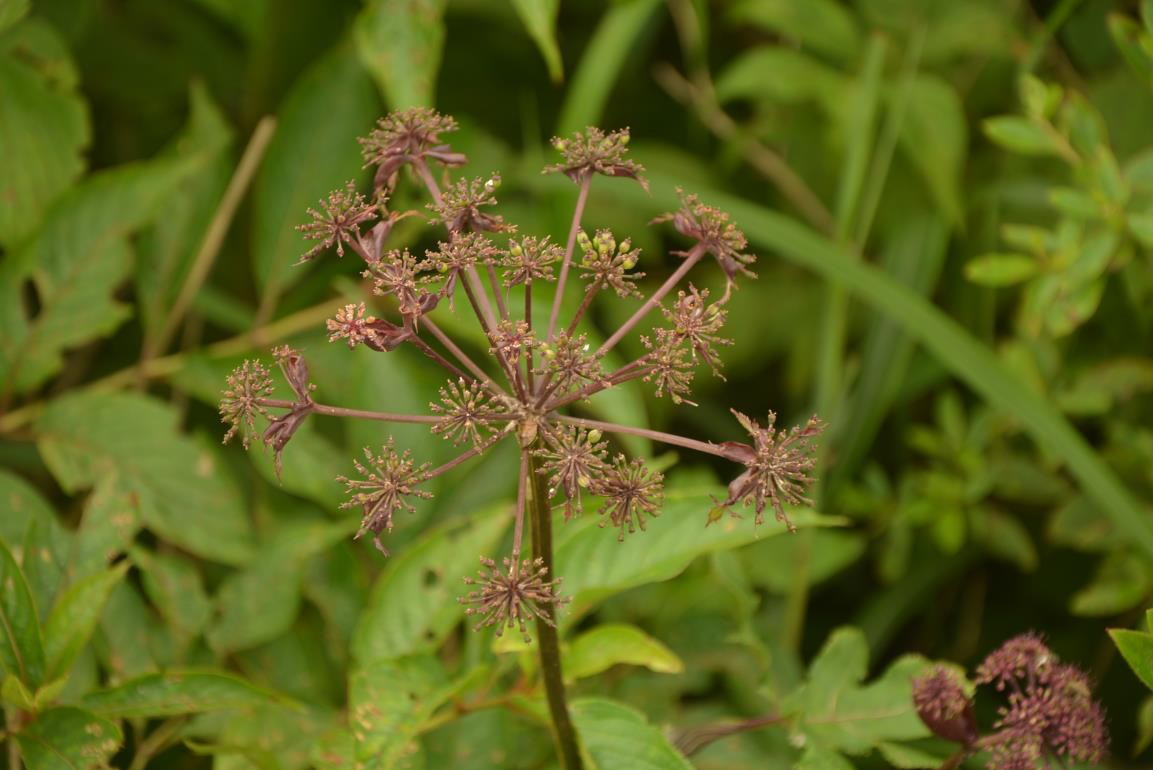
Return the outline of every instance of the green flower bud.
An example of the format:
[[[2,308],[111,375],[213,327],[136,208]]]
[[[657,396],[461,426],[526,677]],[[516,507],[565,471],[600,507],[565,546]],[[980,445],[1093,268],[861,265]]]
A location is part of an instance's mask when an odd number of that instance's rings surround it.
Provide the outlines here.
[[[598,442],[602,437],[602,432],[598,429],[592,429],[587,435],[588,443],[592,444]]]

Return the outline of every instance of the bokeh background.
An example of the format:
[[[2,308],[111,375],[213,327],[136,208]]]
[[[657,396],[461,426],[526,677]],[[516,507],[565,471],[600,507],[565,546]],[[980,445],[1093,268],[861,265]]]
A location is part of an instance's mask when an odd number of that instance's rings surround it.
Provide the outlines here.
[[[585,222],[633,238],[653,285],[675,266],[676,239],[647,221],[674,206],[676,185],[733,210],[760,260],[732,302],[724,380],[698,374],[694,406],[675,406],[635,383],[590,410],[712,441],[740,438],[730,407],[796,424],[817,411],[829,424],[814,507],[843,526],[757,540],[730,550],[686,554],[673,579],[630,589],[599,606],[595,619],[637,624],[684,662],[681,674],[620,667],[581,687],[634,704],[658,724],[686,725],[769,712],[836,627],[855,625],[869,643],[872,673],[909,651],[970,665],[1008,636],[1033,628],[1095,676],[1110,715],[1116,767],[1134,766],[1153,732],[1153,705],[1104,630],[1139,626],[1153,590],[1153,150],[1153,9],[1148,2],[923,0],[512,0],[0,0],[0,535],[14,550],[44,614],[64,589],[126,554],[132,568],[108,598],[60,699],[166,667],[219,666],[311,705],[308,718],[271,711],[230,723],[227,711],[133,723],[115,762],[126,766],[164,725],[149,767],[298,767],[345,707],[354,629],[378,599],[384,565],[370,545],[349,540],[357,525],[333,479],[386,434],[376,425],[312,425],[288,447],[280,484],[267,453],[222,447],[215,407],[226,374],[241,361],[286,341],[304,350],[327,401],[368,408],[424,412],[440,375],[407,350],[385,356],[326,343],[322,322],[341,305],[365,297],[353,260],[330,257],[296,267],[306,210],[350,178],[367,185],[357,142],[390,107],[429,103],[461,122],[452,144],[470,157],[469,174],[502,173],[501,213],[527,233],[565,234],[575,193],[566,179],[539,175],[555,156],[547,140],[590,125],[631,128],[633,156],[647,167],[652,196],[619,180],[597,179]],[[505,717],[432,731],[425,744],[427,767],[547,767],[547,733]],[[514,490],[514,457],[506,451],[451,477],[389,539],[400,555],[431,529],[500,505]],[[770,728],[718,741],[693,758],[699,768],[781,767],[791,755],[787,732]],[[731,468],[633,441],[626,449],[658,458],[674,487],[727,482]],[[417,426],[399,426],[395,440],[424,460],[448,459],[452,449]],[[435,233],[417,216],[397,228],[394,246],[428,247]],[[614,301],[593,308],[597,328],[611,330],[632,308]],[[410,185],[393,205],[422,208]],[[472,650],[448,627],[449,650]]]

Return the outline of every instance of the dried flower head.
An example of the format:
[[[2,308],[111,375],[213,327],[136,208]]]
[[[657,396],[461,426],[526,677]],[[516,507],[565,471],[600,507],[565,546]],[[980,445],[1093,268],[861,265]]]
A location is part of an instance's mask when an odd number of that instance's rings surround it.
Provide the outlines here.
[[[732,341],[718,335],[726,322],[727,312],[720,303],[708,304],[709,290],[698,291],[691,283],[688,292],[679,291],[672,308],[663,310],[666,319],[671,323],[674,334],[687,343],[694,357],[699,356],[707,363],[716,375],[720,376],[721,361],[715,346],[731,345]]]
[[[361,343],[372,342],[376,340],[376,333],[372,325],[378,320],[373,316],[366,314],[366,308],[365,303],[361,302],[357,304],[349,304],[337,311],[336,316],[326,322],[330,342],[335,342],[342,339],[347,341],[348,346],[351,350]]]
[[[555,628],[554,609],[567,602],[568,598],[559,596],[557,591],[562,579],[548,580],[548,571],[541,558],[519,560],[503,558],[503,568],[498,568],[494,559],[481,557],[482,568],[476,578],[465,578],[466,584],[479,586],[458,600],[463,604],[475,605],[466,609],[466,614],[482,616],[474,629],[496,626],[496,635],[500,636],[506,628],[517,626],[526,642],[532,641],[527,629],[527,622],[538,619]]]
[[[687,349],[681,346],[681,338],[665,329],[657,329],[655,338],[641,337],[642,344],[650,351],[645,361],[648,371],[643,378],[645,382],[654,382],[656,386],[655,395],[660,398],[667,393],[674,404],[687,403],[695,407],[696,403],[687,398],[691,391],[691,383],[693,379],[692,363]]]
[[[501,252],[496,248],[488,237],[478,232],[469,232],[465,233],[455,233],[448,242],[439,242],[437,251],[426,251],[426,260],[419,265],[421,269],[433,270],[440,274],[453,275],[477,264],[491,264]],[[438,280],[440,276],[433,276],[431,280]]]
[[[595,173],[613,177],[625,177],[637,180],[648,190],[647,182],[641,175],[644,169],[640,164],[626,157],[630,136],[628,128],[606,133],[598,128],[589,126],[584,132],[575,132],[570,139],[554,138],[551,145],[562,154],[562,162],[545,168],[544,173],[563,173],[575,182],[581,183]]]
[[[496,328],[492,331],[490,352],[504,357],[514,364],[519,364],[522,356],[533,349],[537,345],[538,341],[529,324],[524,321],[505,320],[499,322]]]
[[[381,295],[390,295],[396,298],[399,313],[410,323],[436,306],[436,297],[418,287],[418,277],[419,261],[407,250],[390,250],[364,272],[363,276],[373,281],[374,293]]]
[[[345,244],[360,252],[365,252],[360,243],[360,225],[377,217],[377,207],[369,203],[356,189],[355,182],[349,181],[344,189],[331,192],[327,199],[320,202],[321,210],[309,209],[308,213],[314,221],[296,227],[306,238],[320,242],[301,257],[300,262],[310,261],[323,251],[335,245],[338,256],[343,257]]]
[[[752,278],[756,276],[746,267],[755,261],[755,256],[744,253],[747,246],[747,240],[743,232],[732,223],[728,214],[714,207],[703,204],[695,194],[687,194],[677,188],[683,204],[678,211],[657,217],[654,222],[671,221],[678,232],[697,241],[706,251],[714,256],[728,279],[730,289],[739,273]]]
[[[269,411],[259,402],[271,395],[273,388],[271,378],[267,369],[259,361],[246,360],[227,377],[227,386],[223,393],[219,408],[222,421],[230,426],[223,439],[223,443],[227,443],[239,433],[244,449],[249,447],[253,435],[256,431],[255,416],[259,415],[269,418]]]
[[[581,496],[582,491],[597,486],[609,466],[605,461],[607,442],[603,441],[600,430],[587,430],[571,426],[560,426],[545,433],[545,447],[535,450],[535,455],[544,461],[537,472],[548,475],[548,493],[550,498],[555,498],[559,492],[563,491],[565,498],[564,516],[566,521],[583,512]]]
[[[461,378],[456,381],[449,381],[447,387],[441,387],[439,391],[441,403],[431,403],[430,407],[433,412],[442,416],[440,421],[433,425],[432,432],[440,435],[457,445],[470,440],[474,446],[481,446],[484,442],[485,434],[491,433],[493,429],[487,418],[493,412],[490,395],[478,384],[468,382]]]
[[[723,446],[727,457],[745,464],[746,470],[729,485],[729,495],[723,504],[729,507],[741,501],[746,505],[753,504],[756,513],[755,524],[763,523],[763,511],[771,503],[778,521],[784,522],[792,532],[795,528],[784,510],[784,505],[802,505],[810,503],[804,493],[813,480],[809,473],[815,465],[814,446],[815,438],[824,430],[824,424],[814,416],[803,426],[795,426],[787,432],[775,430],[776,414],[770,410],[764,428],[751,418],[735,410],[731,410],[738,421],[754,440],[753,446],[728,441]]]
[[[619,297],[640,296],[634,281],[644,277],[644,272],[629,273],[637,265],[640,249],[632,249],[630,240],[626,239],[618,244],[610,231],[606,229],[597,230],[596,237],[591,240],[583,230],[578,232],[577,241],[583,254],[580,266],[585,278],[590,284],[590,291],[596,291],[605,287],[611,287]]]
[[[382,448],[380,455],[374,455],[370,448],[364,448],[366,463],[354,462],[356,468],[363,478],[355,479],[341,476],[337,480],[345,484],[350,497],[341,507],[346,508],[359,507],[363,508],[363,520],[357,538],[371,530],[374,534],[373,543],[387,557],[388,552],[380,541],[380,533],[393,528],[392,516],[396,512],[402,510],[414,512],[416,507],[409,500],[413,498],[430,499],[432,494],[417,487],[428,478],[428,464],[415,465],[409,450],[399,453],[395,449],[391,438]]]
[[[913,698],[915,707],[920,718],[935,734],[945,739],[967,745],[974,743],[979,736],[972,702],[954,673],[944,666],[935,666],[927,675],[913,679]]]
[[[976,680],[977,684],[993,684],[999,690],[1005,690],[1007,685],[1015,689],[1035,683],[1047,681],[1056,658],[1041,636],[1031,631],[1012,638],[988,655],[978,667]]]
[[[598,479],[594,492],[606,499],[600,511],[619,530],[618,540],[623,541],[626,535],[634,533],[637,527],[643,531],[646,527],[645,516],[658,517],[663,499],[663,474],[650,470],[641,458],[628,459],[623,455],[617,455],[611,467]],[[606,521],[602,521],[600,526],[605,526]]]
[[[418,107],[394,112],[379,120],[376,127],[368,137],[359,140],[365,165],[376,165],[378,169],[376,176],[376,186],[381,187],[388,183],[401,166],[428,158],[435,160],[446,166],[461,166],[467,161],[463,154],[453,152],[449,146],[440,142],[440,134],[455,131],[458,125],[454,119],[429,108]]]
[[[506,288],[522,284],[530,284],[534,281],[551,281],[555,279],[551,265],[563,257],[564,251],[561,247],[550,242],[549,237],[538,238],[529,236],[517,241],[511,241],[500,266],[505,269],[504,280]]]
[[[541,364],[536,374],[551,377],[555,392],[563,392],[582,382],[601,381],[604,377],[604,371],[599,361],[594,355],[586,335],[582,333],[574,336],[562,332],[557,335],[552,343],[540,342]]]
[[[487,213],[482,210],[496,205],[495,191],[499,188],[501,181],[500,175],[495,173],[486,179],[476,178],[471,180],[463,179],[444,190],[439,204],[430,204],[429,208],[435,212],[440,220],[449,231],[454,233],[466,231],[510,232],[516,228],[506,224],[501,216]]]

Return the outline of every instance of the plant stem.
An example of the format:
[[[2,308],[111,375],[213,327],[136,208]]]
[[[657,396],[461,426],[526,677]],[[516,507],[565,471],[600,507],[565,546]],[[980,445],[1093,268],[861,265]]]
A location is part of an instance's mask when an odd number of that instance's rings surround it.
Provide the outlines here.
[[[19,746],[15,737],[18,726],[18,711],[13,707],[9,706],[4,708],[5,718],[5,722],[7,729],[7,744],[8,766],[9,770],[20,770],[21,766],[21,759]]]
[[[343,417],[401,423],[428,424],[436,424],[442,421],[442,417],[431,415],[416,415],[380,412],[368,410],[353,409],[322,404],[312,404],[313,413],[337,417]],[[281,399],[260,399],[260,405],[275,408],[292,408],[295,402]]]
[[[140,743],[130,766],[128,770],[144,770],[147,766],[149,761],[167,745],[187,720],[183,717],[176,717],[167,720],[159,726]]]
[[[551,342],[555,333],[567,278],[583,213],[587,200],[592,178],[591,173],[582,180],[566,246],[566,250],[559,275],[551,311],[549,324],[545,341]]]
[[[725,451],[718,445],[659,431],[622,425],[614,423],[562,415],[552,415],[551,419],[580,427],[640,437],[721,457],[726,457]]]
[[[561,768],[565,770],[581,770],[583,765],[575,731],[566,702],[566,691],[563,679],[558,632],[555,623],[555,606],[549,602],[543,606],[550,622],[537,618],[536,627],[541,675],[545,687]],[[545,487],[545,479],[538,471],[537,462],[530,449],[523,449],[523,466],[527,473],[527,508],[530,518],[534,559],[541,559],[549,577],[555,577],[552,541],[552,512]]]
[[[607,340],[601,345],[595,354],[598,358],[604,356],[650,312],[659,305],[662,298],[671,291],[701,258],[707,253],[704,244],[698,242],[689,252],[682,263],[633,315]]]

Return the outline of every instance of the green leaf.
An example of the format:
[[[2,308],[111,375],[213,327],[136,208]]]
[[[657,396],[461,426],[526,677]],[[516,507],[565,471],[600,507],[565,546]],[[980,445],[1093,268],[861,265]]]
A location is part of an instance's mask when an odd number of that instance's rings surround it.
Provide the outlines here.
[[[293,265],[311,246],[294,228],[308,220],[307,210],[345,183],[363,176],[356,137],[369,133],[380,105],[370,79],[346,45],[331,53],[303,75],[290,92],[278,112],[279,124],[254,184],[253,241],[253,262],[257,281],[264,293],[275,296],[306,274],[306,268]]]
[[[219,653],[224,654],[253,647],[276,638],[288,630],[299,612],[303,574],[300,565],[286,560],[267,561],[261,558],[250,567],[227,578],[222,585],[217,598],[219,616],[207,634],[210,645]]]
[[[30,770],[75,770],[79,768],[92,768],[107,767],[110,759],[119,749],[123,741],[122,731],[116,724],[86,710],[72,707],[59,707],[42,712],[16,735],[25,765]]]
[[[684,669],[684,664],[676,654],[662,643],[634,626],[623,624],[608,624],[598,626],[576,637],[571,643],[564,657],[564,672],[566,677],[575,680],[596,675],[618,664],[642,666],[659,673],[681,673]]]
[[[141,548],[134,548],[131,553],[132,560],[141,570],[145,592],[154,606],[175,632],[189,638],[199,635],[207,625],[211,615],[212,607],[205,590],[200,573],[195,562],[176,553],[151,552]]]
[[[353,33],[360,60],[376,81],[386,101],[393,109],[432,105],[444,41],[444,27],[443,18],[446,0],[370,0],[354,22]]]
[[[1009,286],[1029,279],[1038,274],[1040,268],[1037,260],[1030,256],[1008,253],[988,253],[977,257],[965,265],[965,275],[970,281],[987,286],[996,287]]]
[[[142,526],[138,496],[115,474],[110,474],[98,480],[95,489],[86,502],[80,524],[73,538],[68,564],[70,579],[79,579],[101,571],[120,554],[125,552]]]
[[[39,20],[32,20],[5,36],[0,53],[0,92],[5,95],[0,107],[0,182],[0,243],[11,249],[35,232],[49,204],[72,185],[85,169],[85,163],[82,153],[90,138],[88,110],[79,92],[76,71],[63,41],[51,27]],[[28,2],[0,3],[0,29],[10,26],[27,11]]]
[[[1137,676],[1148,688],[1153,689],[1153,633],[1142,632],[1125,629],[1107,629],[1110,635],[1118,649],[1133,671]]]
[[[126,681],[114,687],[90,693],[82,699],[82,706],[107,718],[154,718],[261,706],[278,701],[281,697],[234,675],[214,672],[194,671],[182,672],[170,672],[149,674]]]
[[[953,85],[939,78],[921,74],[907,83],[908,92],[901,97],[906,100],[899,138],[902,150],[925,181],[933,199],[949,221],[955,225],[960,224],[963,217],[963,204],[961,198],[961,184],[968,141],[967,121],[961,99]]]
[[[1006,149],[1026,155],[1051,155],[1060,156],[1064,149],[1061,142],[1054,132],[1037,122],[1024,118],[1013,116],[1002,116],[986,119],[982,124],[986,135],[995,143]]]
[[[349,687],[349,718],[356,744],[356,756],[360,761],[372,760],[372,767],[382,770],[412,767],[410,760],[420,747],[415,742],[424,725],[438,709],[466,686],[472,677],[455,681],[448,678],[440,661],[431,655],[415,655],[380,660],[355,670],[352,674]],[[472,672],[482,674],[484,669],[474,668]]]
[[[373,589],[352,640],[352,655],[358,661],[371,661],[384,657],[399,656],[437,647],[464,615],[464,608],[456,600],[467,591],[462,578],[472,575],[478,567],[477,556],[490,552],[510,522],[509,506],[505,504],[472,519],[436,529],[406,547],[402,553],[391,558]]]
[[[1127,218],[1127,225],[1134,238],[1148,249],[1153,249],[1153,212],[1143,213],[1134,212],[1129,214]]]
[[[853,770],[854,766],[839,752],[814,745],[808,745],[796,764],[793,770]]]
[[[45,669],[45,653],[37,610],[25,578],[6,543],[0,540],[0,634],[0,670],[18,677],[30,690],[34,690],[43,682]]]
[[[7,389],[20,394],[40,384],[60,370],[63,352],[106,334],[119,326],[130,314],[129,307],[117,301],[112,293],[129,274],[133,254],[126,237],[157,216],[166,195],[177,188],[203,161],[200,157],[128,165],[95,174],[60,198],[49,211],[37,237],[0,265],[0,382],[7,382]],[[29,318],[20,295],[29,279],[38,293],[39,311]]]
[[[717,79],[715,87],[718,99],[723,102],[735,99],[767,100],[789,104],[812,100],[831,110],[836,108],[845,95],[847,79],[838,71],[801,51],[779,46],[760,46],[741,53],[731,61]]]
[[[529,34],[537,46],[546,62],[550,77],[555,84],[563,80],[563,67],[560,50],[556,38],[556,21],[559,10],[560,0],[512,0],[512,4]]]
[[[706,528],[707,515],[718,499],[724,499],[725,491],[720,487],[690,490],[668,490],[660,517],[643,533],[634,535],[621,542],[610,532],[600,528],[595,517],[587,516],[569,522],[556,530],[556,573],[564,577],[563,591],[573,597],[572,609],[562,615],[562,622],[571,622],[593,606],[609,596],[639,585],[666,580],[679,574],[697,557],[711,552],[736,548],[786,532],[784,526],[771,524],[758,528],[749,520],[726,517]],[[806,511],[797,511],[792,516],[794,523],[801,527],[833,522]]]
[[[733,7],[731,14],[733,21],[755,25],[801,44],[839,62],[853,62],[862,50],[861,34],[851,13],[842,5],[834,0],[810,0],[800,3],[789,0],[746,0]]]
[[[0,31],[5,30],[19,22],[28,12],[30,8],[30,0],[0,0]]]
[[[30,522],[35,521],[46,527],[57,527],[55,514],[51,506],[37,490],[22,478],[0,467],[0,539],[10,543],[18,543],[22,541]]]
[[[1153,694],[1144,699],[1138,711],[1137,722],[1137,736],[1133,750],[1133,756],[1137,756],[1146,750],[1153,742]]]
[[[864,539],[859,533],[832,530],[815,530],[808,533],[812,543],[803,553],[792,538],[768,538],[747,546],[740,554],[745,573],[753,584],[779,593],[785,593],[793,588],[801,569],[805,571],[809,585],[816,585],[832,577],[858,560],[867,548]]]
[[[177,433],[178,414],[157,399],[135,394],[90,392],[66,396],[49,405],[37,423],[40,451],[57,480],[70,493],[96,484],[103,477],[116,473],[125,489],[136,495],[142,520],[155,534],[200,556],[228,563],[243,563],[251,553],[250,525],[239,491],[216,467],[215,453]]]
[[[1073,595],[1070,601],[1070,611],[1077,615],[1101,617],[1115,615],[1137,606],[1145,599],[1152,583],[1148,566],[1142,558],[1130,552],[1114,551],[1106,555],[1091,583]]]
[[[66,674],[82,648],[86,645],[99,621],[112,590],[123,578],[129,567],[128,562],[122,562],[116,566],[102,573],[85,578],[73,585],[57,599],[44,630],[44,641],[49,679]]]
[[[173,663],[173,641],[171,631],[150,607],[132,582],[121,582],[113,591],[100,623],[101,631],[94,648],[115,682],[154,672]]]
[[[898,659],[873,683],[862,685],[867,671],[868,648],[863,632],[854,628],[841,628],[831,635],[811,665],[806,683],[788,696],[782,706],[784,712],[796,714],[795,728],[818,746],[854,755],[866,754],[883,742],[917,739],[928,736],[928,730],[917,715],[913,705],[911,679],[925,667],[926,662],[918,657],[908,656]]]
[[[583,698],[571,702],[572,718],[582,743],[597,770],[691,770],[691,764],[671,746],[661,731],[649,723],[642,714],[627,706],[607,699],[597,698]]]
[[[609,6],[586,47],[569,85],[557,124],[557,133],[563,136],[601,122],[608,99],[640,37],[654,20],[657,10],[664,6],[659,0],[631,0]]]

